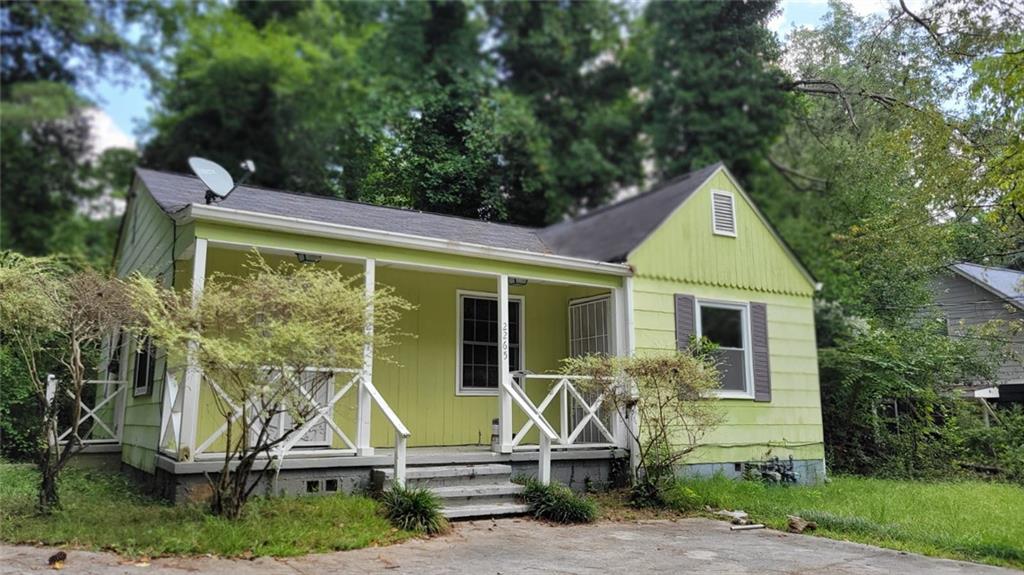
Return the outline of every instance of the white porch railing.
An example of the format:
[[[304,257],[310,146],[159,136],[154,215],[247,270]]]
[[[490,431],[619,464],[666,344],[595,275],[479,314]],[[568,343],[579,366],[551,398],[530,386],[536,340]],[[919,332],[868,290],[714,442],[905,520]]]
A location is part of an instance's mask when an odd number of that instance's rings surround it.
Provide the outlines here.
[[[558,435],[523,390],[515,381],[512,373],[501,379],[501,393],[507,395],[514,405],[518,406],[526,415],[529,422],[537,426],[540,437],[540,454],[538,464],[538,480],[544,485],[549,484],[551,479],[551,442],[558,439]],[[510,425],[511,421],[502,421],[501,425]]]
[[[592,400],[587,400],[577,387],[577,382],[592,380],[590,376],[525,374],[520,372],[517,376],[513,374],[513,381],[525,400],[533,404],[526,392],[529,381],[535,381],[550,384],[555,382],[541,402],[534,406],[535,411],[547,422],[543,412],[558,398],[559,419],[557,428],[548,422],[551,427],[557,429],[557,447],[566,449],[574,447],[610,447],[621,446],[621,442],[602,420],[600,410],[606,398],[605,392],[600,393]],[[513,449],[530,448],[522,444],[526,435],[536,424],[529,418],[514,436],[512,442]],[[592,425],[604,441],[579,443],[577,441],[588,425]],[[578,407],[583,413],[583,417],[575,421],[570,417]]]
[[[127,383],[119,380],[86,380],[84,386],[95,386],[95,393],[89,398],[84,391],[80,406],[81,412],[78,422],[80,440],[83,445],[116,445],[121,443],[122,427],[120,403],[123,402]],[[54,401],[58,385],[56,379],[51,376],[48,381],[47,390],[47,398],[49,402]],[[58,443],[67,443],[75,427],[70,425],[58,435]],[[65,389],[66,395],[74,401],[75,395],[71,390]]]
[[[336,404],[354,389],[361,388],[370,397],[370,402],[356,402],[356,426],[370,417],[369,411],[375,403],[395,430],[395,481],[403,485],[405,481],[407,439],[411,434],[383,397],[361,369],[349,368],[315,368],[316,371],[328,371],[333,374],[335,391],[325,403],[318,402],[310,391],[299,388],[305,399],[314,407],[314,413],[289,435],[287,439],[273,448],[269,457],[282,461],[303,439],[315,426],[324,425],[328,431],[328,444],[336,437],[344,447],[333,448],[311,448],[301,450],[304,456],[352,456],[358,453],[358,447],[341,428],[334,417]],[[181,434],[184,381],[188,368],[181,367],[168,370],[164,388],[164,414],[161,427],[161,451],[176,458],[199,460],[223,458],[223,452],[212,452],[211,448],[227,433],[228,425],[226,421],[202,440],[191,454],[178,453]],[[211,378],[203,374],[201,381],[229,409],[236,420],[243,416],[243,409]],[[277,433],[283,433],[283,425],[277,424]],[[250,403],[250,409],[259,409],[256,405]],[[342,384],[339,379],[347,376]]]

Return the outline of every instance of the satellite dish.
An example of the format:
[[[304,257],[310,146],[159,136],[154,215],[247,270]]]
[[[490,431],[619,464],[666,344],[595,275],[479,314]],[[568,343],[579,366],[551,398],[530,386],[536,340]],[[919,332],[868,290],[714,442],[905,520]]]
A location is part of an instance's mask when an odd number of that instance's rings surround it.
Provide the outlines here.
[[[199,157],[190,157],[188,161],[189,165],[192,170],[208,188],[206,195],[206,203],[209,204],[217,200],[223,200],[237,187],[230,173],[216,162]],[[255,164],[250,160],[246,160],[240,165],[245,172],[239,184],[243,183],[255,170]]]

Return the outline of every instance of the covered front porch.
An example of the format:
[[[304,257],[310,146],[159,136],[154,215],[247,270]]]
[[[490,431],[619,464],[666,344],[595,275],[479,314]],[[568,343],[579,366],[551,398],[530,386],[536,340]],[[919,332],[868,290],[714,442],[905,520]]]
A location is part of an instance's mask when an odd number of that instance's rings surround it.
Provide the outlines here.
[[[590,353],[627,354],[630,348],[629,271],[621,265],[593,263],[587,269],[573,260],[556,267],[465,257],[450,257],[352,242],[315,242],[285,234],[253,241],[241,230],[212,227],[177,254],[174,285],[200,292],[208,273],[240,274],[248,252],[256,248],[269,262],[305,260],[309,265],[336,266],[364,286],[368,298],[384,286],[417,306],[403,317],[400,328],[405,334],[395,346],[378,351],[367,345],[360,365],[319,367],[331,375],[329,384],[309,397],[318,405],[318,415],[293,427],[297,430],[270,455],[280,471],[393,466],[396,481],[404,483],[406,466],[497,461],[521,465],[529,461],[541,481],[550,481],[552,462],[607,460],[626,454],[629,437],[622,418],[609,412],[600,393],[587,393],[580,376],[559,373],[563,358]],[[221,411],[228,397],[194,365],[168,366],[162,391],[158,469],[177,475],[212,471],[222,462],[226,427]],[[374,330],[371,311],[364,329]]]

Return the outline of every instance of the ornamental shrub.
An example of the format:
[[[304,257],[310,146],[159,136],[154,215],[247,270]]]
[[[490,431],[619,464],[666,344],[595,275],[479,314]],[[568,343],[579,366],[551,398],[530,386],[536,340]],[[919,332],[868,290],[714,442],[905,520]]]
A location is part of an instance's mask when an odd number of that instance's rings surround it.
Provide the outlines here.
[[[584,496],[578,495],[565,485],[554,483],[545,485],[534,479],[527,479],[524,484],[525,488],[522,497],[531,507],[532,514],[537,518],[565,524],[591,523],[597,519],[597,508],[594,502]]]
[[[442,507],[436,495],[426,489],[412,489],[393,484],[390,489],[384,491],[379,498],[383,514],[395,527],[404,530],[421,532],[430,535],[445,533],[449,528],[449,524],[442,512]]]

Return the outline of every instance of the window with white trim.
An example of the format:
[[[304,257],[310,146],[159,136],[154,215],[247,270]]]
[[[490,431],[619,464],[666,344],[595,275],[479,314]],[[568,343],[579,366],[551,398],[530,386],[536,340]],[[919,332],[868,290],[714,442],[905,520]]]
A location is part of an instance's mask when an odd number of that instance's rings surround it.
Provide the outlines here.
[[[151,338],[147,337],[141,341],[136,352],[133,377],[133,396],[145,395],[149,393],[154,379],[155,372],[156,356],[154,346]]]
[[[721,391],[722,395],[747,396],[752,394],[752,361],[748,306],[744,304],[718,302],[698,301],[698,309],[697,334],[707,339],[718,346],[717,350],[721,383]]]
[[[496,393],[498,388],[499,353],[498,330],[498,302],[496,297],[476,294],[459,294],[459,345],[457,373],[459,392],[469,394],[479,393],[488,394]],[[509,296],[509,370],[514,371],[521,369],[522,347],[523,305],[521,296]]]
[[[737,233],[734,196],[732,193],[720,191],[712,191],[712,212],[713,234],[736,237]]]

